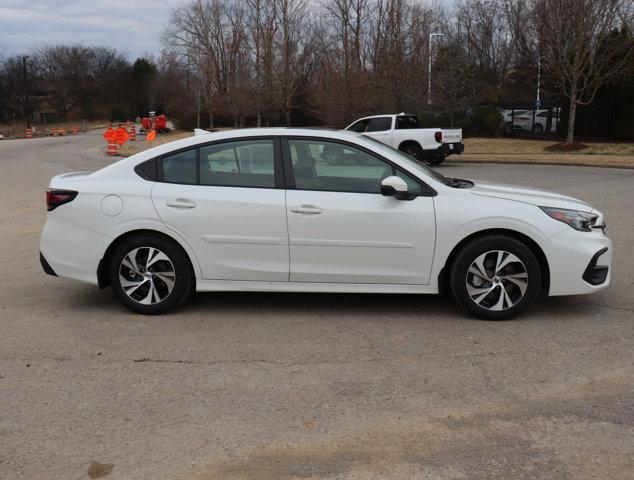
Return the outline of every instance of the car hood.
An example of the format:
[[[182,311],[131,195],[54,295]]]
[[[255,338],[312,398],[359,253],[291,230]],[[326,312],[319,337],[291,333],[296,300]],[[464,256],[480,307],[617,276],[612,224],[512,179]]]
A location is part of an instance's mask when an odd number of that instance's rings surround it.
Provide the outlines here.
[[[475,186],[469,190],[472,194],[516,201],[532,204],[538,206],[554,207],[589,212],[593,210],[592,206],[582,201],[569,196],[547,191],[522,186],[508,185],[476,180],[472,180]]]

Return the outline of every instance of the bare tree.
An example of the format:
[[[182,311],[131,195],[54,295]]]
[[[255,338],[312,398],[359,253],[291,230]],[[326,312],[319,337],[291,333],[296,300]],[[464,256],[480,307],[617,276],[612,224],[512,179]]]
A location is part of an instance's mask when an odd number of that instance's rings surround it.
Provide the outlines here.
[[[295,106],[295,101],[307,83],[314,66],[312,52],[314,45],[314,38],[311,31],[311,26],[307,20],[306,0],[280,0],[279,9],[279,33],[277,41],[278,58],[277,63],[277,80],[279,84],[281,95],[281,105],[286,126],[291,126],[291,112]]]
[[[632,53],[631,43],[623,41],[623,36],[618,35],[618,30],[624,23],[623,13],[630,3],[626,0],[526,0],[524,22],[518,22],[517,28],[522,32],[522,40],[524,51],[533,52],[533,57],[540,62],[542,71],[547,75],[552,75],[557,81],[563,94],[569,100],[570,105],[566,143],[572,143],[574,139],[575,124],[577,105],[589,105],[593,100],[598,89],[608,81],[620,74]],[[521,8],[523,2],[519,2],[517,8]]]

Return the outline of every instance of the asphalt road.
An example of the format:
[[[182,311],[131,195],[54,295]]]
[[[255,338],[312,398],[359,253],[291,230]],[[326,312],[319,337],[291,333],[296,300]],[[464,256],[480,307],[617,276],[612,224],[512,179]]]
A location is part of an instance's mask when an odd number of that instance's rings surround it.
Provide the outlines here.
[[[546,479],[631,479],[634,468],[634,380],[633,357],[634,307],[632,237],[634,230],[634,170],[514,165],[450,164],[439,167],[447,175],[524,184],[561,191],[588,200],[607,214],[608,230],[616,248],[612,287],[595,295],[543,300],[521,319],[500,323],[471,320],[446,298],[432,296],[220,293],[200,294],[173,315],[149,318],[129,313],[113,300],[112,292],[44,275],[38,261],[39,235],[45,219],[44,191],[51,176],[61,172],[97,169],[111,162],[97,133],[70,137],[0,142],[0,279],[0,478],[7,479],[211,479]]]

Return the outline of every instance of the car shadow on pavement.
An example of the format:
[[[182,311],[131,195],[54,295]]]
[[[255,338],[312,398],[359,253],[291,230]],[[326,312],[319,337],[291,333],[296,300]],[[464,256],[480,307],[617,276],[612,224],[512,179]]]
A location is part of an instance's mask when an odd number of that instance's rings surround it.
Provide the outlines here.
[[[342,317],[359,316],[366,318],[383,319],[387,317],[453,320],[458,321],[475,320],[457,306],[450,294],[432,295],[324,293],[235,292],[200,292],[194,294],[176,310],[166,315],[197,316],[208,314],[269,317],[273,315]],[[606,312],[600,295],[593,296],[540,297],[528,311],[510,322],[519,321],[528,321],[539,318],[551,321],[573,321],[577,318]],[[69,290],[63,298],[59,298],[58,309],[84,310],[89,315],[97,310],[104,314],[130,314],[128,310],[118,303],[110,288],[98,292],[92,287],[79,286]]]
[[[280,312],[300,314],[304,312],[330,314],[393,315],[408,315],[425,313],[446,314],[455,313],[462,314],[448,297],[433,295],[377,294],[321,293],[235,292],[219,292],[217,293],[196,293],[180,308],[184,311],[197,310],[212,310],[218,312],[226,311],[258,314]]]

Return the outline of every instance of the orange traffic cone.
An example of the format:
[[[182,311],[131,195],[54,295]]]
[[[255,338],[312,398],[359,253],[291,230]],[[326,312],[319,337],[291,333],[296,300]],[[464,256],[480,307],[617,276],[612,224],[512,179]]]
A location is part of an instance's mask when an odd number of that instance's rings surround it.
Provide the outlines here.
[[[136,139],[136,128],[134,124],[130,126],[130,141],[135,141]]]
[[[107,154],[111,156],[116,156],[118,153],[117,144],[115,140],[114,139],[108,141]]]
[[[33,129],[30,128],[26,129],[26,137],[27,139],[31,139],[32,137],[32,130]]]

